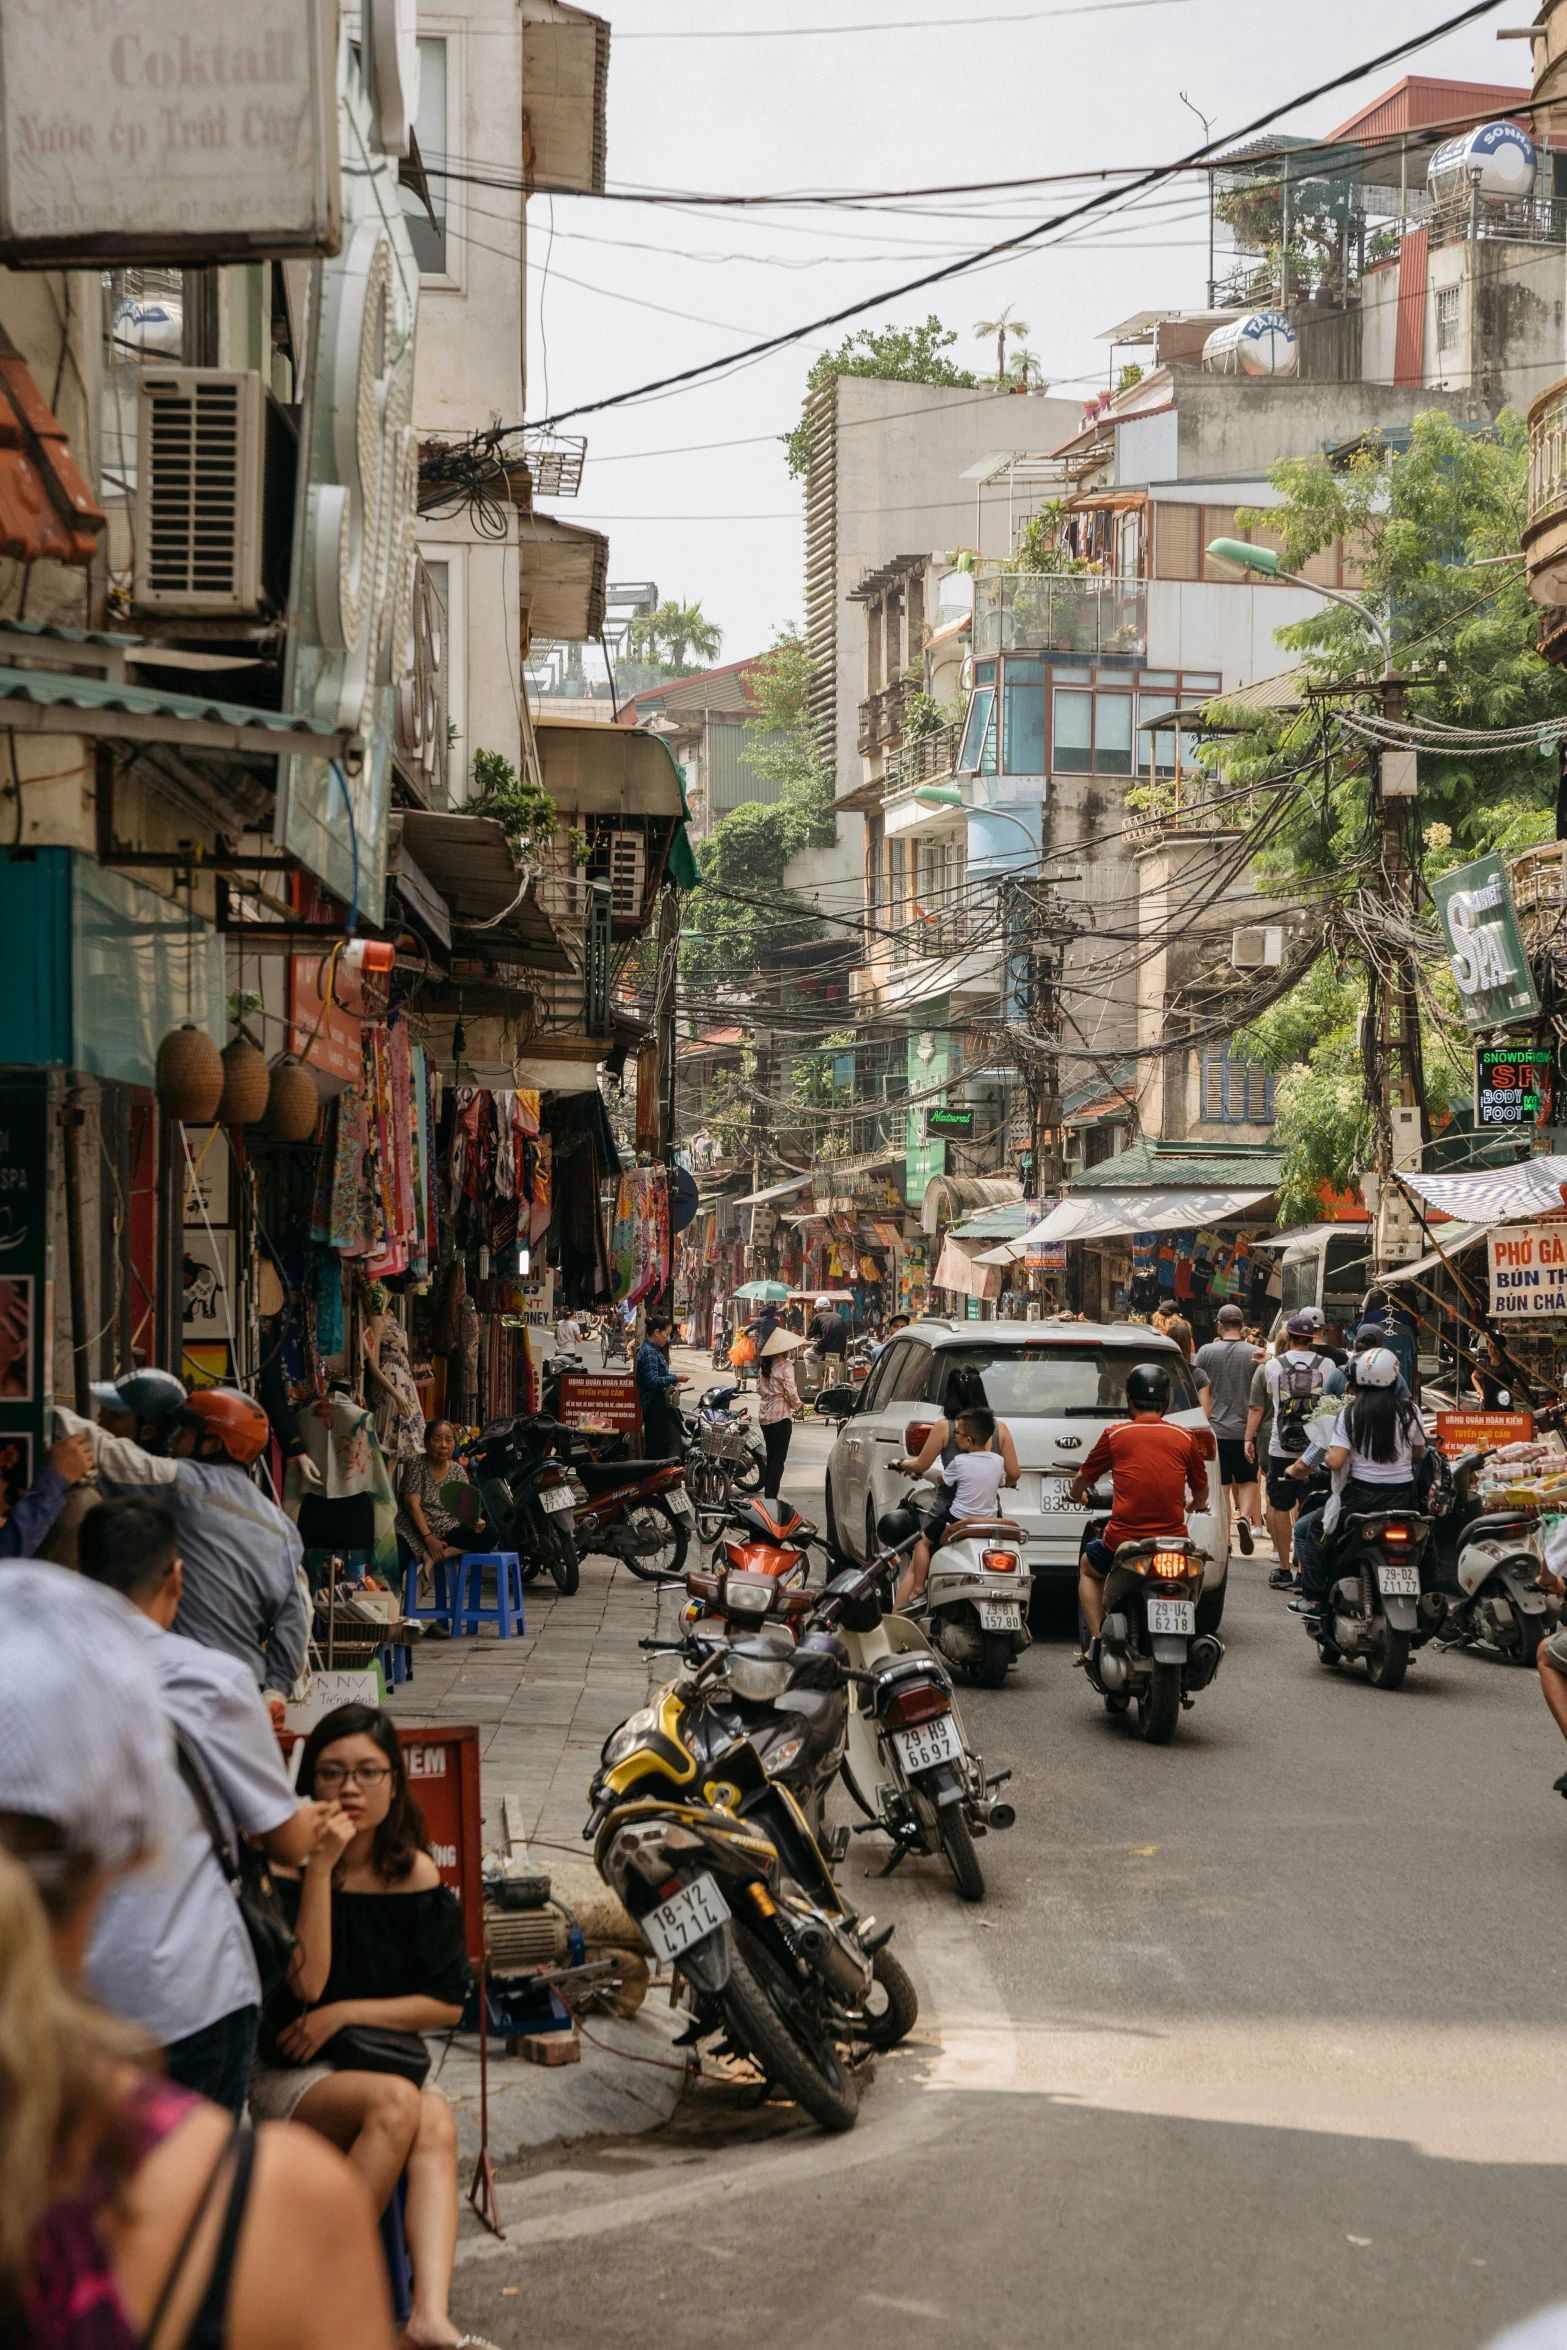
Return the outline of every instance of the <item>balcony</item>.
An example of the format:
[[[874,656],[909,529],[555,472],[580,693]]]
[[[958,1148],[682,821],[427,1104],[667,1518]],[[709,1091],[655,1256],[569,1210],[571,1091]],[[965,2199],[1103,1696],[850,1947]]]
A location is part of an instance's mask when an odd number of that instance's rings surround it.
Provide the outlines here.
[[[1561,247],[1567,234],[1567,203],[1555,198],[1532,196],[1520,199],[1480,198],[1472,210],[1467,198],[1443,202],[1432,210],[1427,224],[1430,249],[1477,240]]]
[[[885,761],[884,787],[887,794],[914,788],[922,783],[945,779],[952,774],[962,736],[962,721],[953,721],[904,741]]]
[[[1117,655],[1138,658],[1146,656],[1147,600],[1145,582],[1078,574],[1002,574],[976,578],[972,649],[976,658],[1014,651],[1066,653],[1086,657]]]
[[[903,733],[908,703],[918,688],[905,680],[898,679],[860,703],[857,747],[862,756],[870,756],[900,741]]]
[[[1548,609],[1567,606],[1567,380],[1564,376],[1536,397],[1528,412],[1530,457],[1528,520],[1522,538],[1530,599]],[[1548,659],[1561,660],[1567,653],[1567,641],[1550,620],[1542,624],[1542,651]]]

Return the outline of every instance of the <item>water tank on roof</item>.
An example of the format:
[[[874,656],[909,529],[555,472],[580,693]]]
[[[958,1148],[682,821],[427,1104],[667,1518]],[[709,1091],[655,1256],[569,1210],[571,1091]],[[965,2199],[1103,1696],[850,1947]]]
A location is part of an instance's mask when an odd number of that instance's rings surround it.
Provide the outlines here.
[[[1473,173],[1478,171],[1480,198],[1517,200],[1530,196],[1535,186],[1537,159],[1535,144],[1525,131],[1513,122],[1494,122],[1472,130],[1439,146],[1428,164],[1428,188],[1433,202],[1439,205],[1456,199],[1469,200]]]
[[[1209,372],[1258,378],[1280,378],[1295,375],[1299,362],[1298,337],[1281,310],[1259,310],[1223,324],[1210,335],[1203,347],[1202,366]]]

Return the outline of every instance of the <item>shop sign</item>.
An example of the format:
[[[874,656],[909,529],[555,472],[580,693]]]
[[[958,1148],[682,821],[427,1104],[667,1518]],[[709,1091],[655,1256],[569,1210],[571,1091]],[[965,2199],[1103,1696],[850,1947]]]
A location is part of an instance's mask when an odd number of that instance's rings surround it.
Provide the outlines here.
[[[1535,1430],[1531,1411],[1438,1411],[1435,1417],[1436,1441],[1443,1454],[1451,1459],[1473,1450],[1530,1441]]]
[[[456,1893],[464,1916],[467,1956],[476,1970],[485,1963],[479,1734],[476,1727],[429,1727],[399,1723],[398,1734],[410,1789],[423,1813],[431,1853],[442,1882]]]
[[[513,1285],[513,1291],[523,1323],[528,1329],[546,1331],[552,1328],[555,1320],[554,1299],[555,1273],[553,1268],[544,1266]]]
[[[1550,1122],[1554,1052],[1552,1047],[1477,1045],[1475,1049],[1475,1124],[1477,1128],[1511,1128],[1546,1125]]]
[[[104,6],[101,0],[9,0],[0,11],[0,263],[100,267],[110,259],[248,261],[264,255],[333,253],[341,237],[334,41],[338,10],[326,0],[178,0],[137,0],[133,8]]]
[[[1490,1233],[1487,1241],[1491,1319],[1504,1322],[1535,1321],[1567,1317],[1567,1225],[1504,1226]]]
[[[974,1107],[954,1108],[932,1106],[926,1112],[926,1127],[928,1136],[965,1138],[972,1136],[975,1114]]]
[[[610,1373],[565,1372],[560,1376],[557,1416],[567,1426],[599,1433],[630,1434],[640,1432],[642,1421],[635,1377]]]
[[[0,1087],[0,1486],[6,1512],[37,1474],[48,1432],[44,1421],[53,1389],[52,1336],[52,1245],[56,1183],[56,1116],[49,1076],[40,1071],[11,1079]]]
[[[1494,852],[1430,883],[1466,1024],[1473,1031],[1535,1020],[1540,1010],[1502,859]]]

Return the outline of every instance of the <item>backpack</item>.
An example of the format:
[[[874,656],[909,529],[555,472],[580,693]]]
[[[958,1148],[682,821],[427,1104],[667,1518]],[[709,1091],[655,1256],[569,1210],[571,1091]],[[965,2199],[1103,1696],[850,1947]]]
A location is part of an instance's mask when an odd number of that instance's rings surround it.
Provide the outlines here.
[[[1291,1457],[1299,1457],[1308,1448],[1308,1423],[1313,1415],[1313,1401],[1320,1393],[1324,1374],[1320,1358],[1314,1358],[1306,1365],[1282,1361],[1281,1367],[1283,1375],[1275,1402],[1275,1449]]]

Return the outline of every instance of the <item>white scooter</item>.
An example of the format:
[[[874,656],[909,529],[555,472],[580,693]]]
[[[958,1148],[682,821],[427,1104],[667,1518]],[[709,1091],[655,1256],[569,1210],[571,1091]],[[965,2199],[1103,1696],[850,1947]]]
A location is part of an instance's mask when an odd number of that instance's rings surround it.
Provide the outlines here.
[[[1017,1524],[1001,1516],[949,1530],[933,1552],[924,1598],[911,1603],[907,1613],[924,1623],[931,1646],[983,1688],[1001,1688],[1012,1663],[1032,1643],[1027,1621],[1033,1581],[1023,1562],[1023,1533]],[[918,1507],[918,1489],[903,1504]]]

